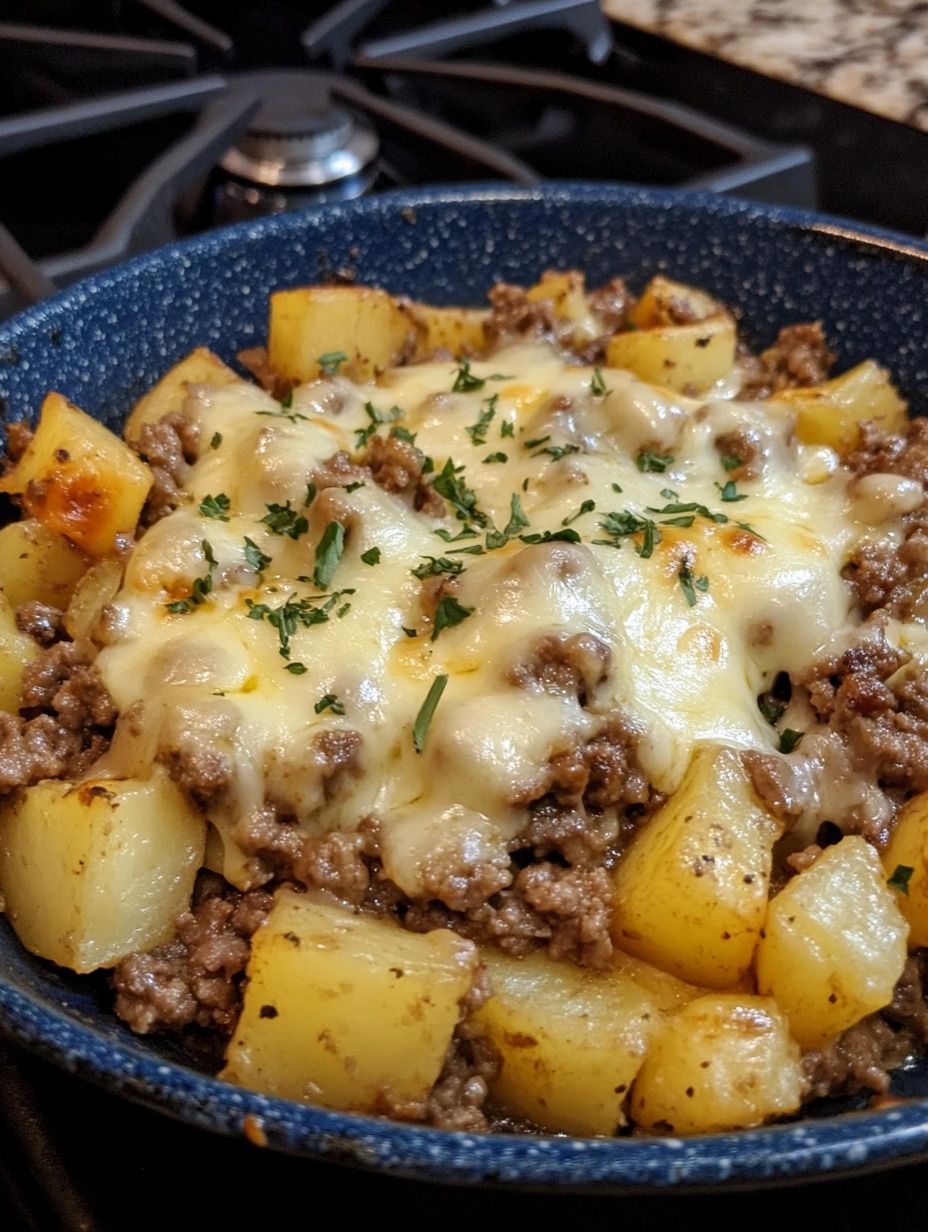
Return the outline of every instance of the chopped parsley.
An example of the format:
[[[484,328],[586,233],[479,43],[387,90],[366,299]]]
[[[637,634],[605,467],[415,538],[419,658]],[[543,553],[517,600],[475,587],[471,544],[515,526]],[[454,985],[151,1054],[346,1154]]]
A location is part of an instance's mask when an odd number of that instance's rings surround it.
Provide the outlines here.
[[[294,675],[301,675],[306,673],[307,669],[303,663],[299,662],[291,662],[285,665],[285,670]]]
[[[244,555],[246,563],[249,568],[258,573],[263,572],[271,562],[271,557],[267,555],[249,538],[245,536],[244,543]]]
[[[887,886],[907,896],[909,895],[909,884],[914,871],[914,867],[903,865],[897,865],[892,874],[887,880]]]
[[[490,424],[495,417],[498,394],[493,394],[485,403],[479,414],[476,422],[465,429],[473,444],[478,446],[486,443],[486,434]]]
[[[784,754],[792,753],[799,744],[804,734],[805,733],[786,728],[780,734],[778,746],[778,751]]]
[[[382,556],[381,550],[379,546],[374,546],[361,554],[360,558],[362,562],[369,566],[374,566],[380,563]]]
[[[787,708],[786,702],[777,701],[769,694],[763,694],[758,700],[758,708],[763,717],[770,725],[774,725],[781,719]]]
[[[483,460],[483,464],[501,463],[505,463],[509,460],[507,454],[501,451],[497,451],[486,456]]]
[[[202,540],[201,547],[208,566],[206,574],[193,580],[190,593],[187,597],[167,603],[165,606],[171,614],[182,614],[189,613],[194,607],[203,604],[213,588],[213,574],[218,562],[208,541]]]
[[[289,410],[292,406],[293,394],[293,390],[290,388],[280,401],[280,406],[284,409]]]
[[[470,372],[470,360],[464,359],[456,371],[455,378],[452,387],[452,392],[456,393],[476,391],[483,388],[486,383],[485,379],[478,378]]]
[[[505,437],[514,438],[514,424],[510,421],[503,421],[500,426],[500,434],[501,438],[507,438]]]
[[[602,397],[606,395],[610,392],[606,387],[604,379],[600,368],[595,366],[590,383],[590,391],[593,396],[598,397]]]
[[[210,441],[210,448],[214,450],[218,449],[222,442],[224,436],[219,431],[215,431]]]
[[[547,435],[529,440],[523,442],[522,447],[527,450],[530,450],[543,445],[551,439],[549,433]]]
[[[355,481],[344,486],[343,490],[347,493],[352,493],[357,490],[366,486],[365,481]]]
[[[410,444],[415,444],[416,434],[411,432],[406,428],[401,425],[391,426],[389,437],[400,440]]]
[[[464,566],[462,562],[442,557],[437,558],[430,556],[424,556],[424,563],[409,571],[416,577],[421,580],[434,576],[445,574],[452,576],[459,575],[463,570]]]
[[[313,582],[324,591],[330,583],[343,553],[345,532],[344,528],[338,521],[332,521],[327,526],[320,539],[315,552],[315,565],[313,573]]]
[[[273,503],[266,505],[267,513],[259,520],[266,525],[272,533],[289,537],[295,541],[308,530],[308,519],[293,509],[289,500],[284,505]]]
[[[434,533],[446,543],[458,542],[463,539],[472,538],[476,537],[477,532],[472,526],[466,526],[458,533],[452,536],[451,532],[443,528],[436,529]]]
[[[695,578],[688,564],[684,561],[677,575],[685,598],[689,606],[695,606],[697,601],[697,591],[704,592],[708,590],[709,580],[705,574]]]
[[[356,436],[356,445],[358,449],[365,447],[381,425],[392,424],[401,418],[403,414],[402,409],[394,405],[387,411],[381,411],[368,401],[363,405],[369,421],[368,426],[364,428],[355,430]]]
[[[328,622],[331,611],[344,595],[353,594],[354,590],[345,589],[328,595],[308,596],[298,600],[292,593],[283,604],[275,608],[263,603],[256,603],[250,599],[245,600],[249,618],[257,621],[266,620],[279,633],[279,654],[286,660],[290,660],[290,645],[292,638],[300,627],[308,628],[314,625]]]
[[[748,498],[745,494],[738,494],[736,488],[736,482],[732,479],[728,479],[724,485],[715,482],[715,486],[719,491],[722,502],[734,502],[741,501]]]
[[[413,744],[417,753],[422,753],[427,732],[435,711],[448,682],[448,675],[440,674],[433,681],[414,722],[412,732]]]
[[[466,484],[462,476],[464,468],[454,466],[453,459],[448,458],[441,472],[432,480],[432,486],[455,510],[459,519],[472,522],[481,527],[487,525],[488,517],[478,509],[476,494]]]
[[[650,558],[656,545],[661,542],[662,536],[659,527],[650,519],[640,517],[628,510],[620,512],[611,512],[598,524],[608,537],[604,539],[593,540],[592,543],[620,548],[625,538],[641,533],[642,539],[634,548],[641,558]]]
[[[581,537],[577,531],[571,528],[565,528],[554,531],[546,530],[547,531],[518,536],[523,543],[530,544],[545,543],[553,541],[563,541],[577,543],[581,541]]]
[[[595,510],[595,502],[592,498],[583,501],[575,513],[562,519],[561,525],[565,527],[569,526],[582,516]]]
[[[314,710],[316,714],[321,714],[327,709],[331,710],[333,714],[340,715],[345,715],[345,709],[344,705],[335,694],[327,693],[314,704]]]
[[[658,454],[648,450],[641,450],[636,457],[636,464],[639,471],[643,473],[664,473],[673,462],[675,458],[671,455]]]
[[[549,455],[555,461],[559,460],[566,456],[580,451],[579,446],[572,444],[564,445],[551,445],[537,451],[533,456]]]
[[[304,497],[303,506],[305,508],[309,507],[314,500],[317,494],[317,488],[316,484],[312,482],[308,482],[306,486],[306,492]]]
[[[226,522],[229,521],[230,498],[225,493],[220,493],[215,496],[207,495],[199,505],[199,513],[205,517]]]
[[[341,365],[347,361],[349,357],[344,351],[332,351],[318,356],[317,361],[320,371],[327,376],[333,376],[338,375]]]
[[[726,472],[735,470],[743,465],[743,460],[734,455],[724,454],[720,456],[721,465]]]
[[[486,537],[486,546],[488,550],[494,550],[502,547],[522,530],[528,527],[530,523],[521,506],[521,499],[517,493],[512,493],[510,503],[510,518],[506,526],[502,531],[495,529],[489,532]]]
[[[444,629],[453,627],[467,619],[475,609],[461,605],[455,597],[446,595],[440,599],[436,607],[430,641],[435,641]]]
[[[308,422],[308,417],[300,412],[291,410],[292,402],[292,390],[286,394],[284,399],[280,402],[278,410],[262,410],[254,413],[260,416],[284,418],[294,423],[300,420]]]

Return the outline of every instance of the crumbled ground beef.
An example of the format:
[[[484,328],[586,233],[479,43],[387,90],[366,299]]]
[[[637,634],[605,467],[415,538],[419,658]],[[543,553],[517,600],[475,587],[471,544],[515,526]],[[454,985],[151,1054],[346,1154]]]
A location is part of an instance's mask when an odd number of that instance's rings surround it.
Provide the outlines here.
[[[546,862],[528,866],[517,875],[515,887],[529,907],[538,913],[550,929],[549,952],[553,958],[568,958],[583,965],[605,967],[612,955],[611,925],[614,899],[612,881],[605,869],[564,869]]]
[[[359,906],[364,900],[370,884],[370,860],[376,855],[376,841],[370,830],[363,828],[349,832],[334,831],[322,838],[304,841],[293,867],[293,876],[306,884],[327,890],[353,906]]]
[[[73,643],[63,642],[49,647],[24,668],[21,715],[0,712],[0,794],[49,778],[81,774],[100,757],[107,747],[110,728],[115,719],[115,708],[95,669]]]
[[[271,909],[272,895],[258,889],[244,894],[212,884],[205,898],[176,920],[176,939],[148,953],[133,954],[122,960],[115,970],[112,983],[117,993],[115,1011],[134,1031],[144,1034],[163,1029],[177,1030],[192,1025],[214,1030],[225,1036],[231,1034],[241,1008],[241,980],[250,952],[250,938]]]
[[[739,464],[728,471],[728,477],[736,481],[755,478],[762,473],[764,460],[763,450],[758,435],[746,428],[718,435],[715,441],[715,445],[721,457],[728,459],[737,459]]]
[[[153,483],[140,518],[140,527],[150,526],[177,508],[184,500],[182,488],[189,475],[190,464],[195,460],[198,441],[198,427],[182,414],[171,412],[158,422],[144,425],[140,431],[136,447],[142,459],[148,463],[153,477]]]
[[[589,306],[601,323],[605,334],[613,334],[626,327],[628,317],[635,303],[635,297],[631,294],[622,278],[614,278],[603,286],[590,292],[588,296]]]
[[[638,734],[618,713],[605,716],[597,735],[585,742],[578,741],[570,748],[554,756],[548,764],[546,780],[541,790],[532,789],[532,800],[518,800],[524,804],[545,796],[552,796],[561,806],[575,806],[581,803],[594,810],[644,805],[648,804],[650,793],[649,784],[637,764],[636,754]]]
[[[18,629],[30,636],[41,645],[46,646],[50,645],[61,635],[63,614],[59,609],[47,604],[34,600],[20,605],[15,611],[15,618]]]
[[[574,329],[573,323],[555,315],[553,303],[549,300],[529,300],[525,288],[514,284],[498,283],[490,291],[488,296],[491,307],[491,314],[484,327],[485,337],[490,349],[514,338],[535,339],[548,339],[560,345],[569,345],[572,340]]]
[[[860,476],[877,473],[891,473],[928,483],[928,419],[919,416],[910,422],[905,435],[883,433],[875,423],[866,422],[861,425],[860,438],[857,448],[845,458],[846,464],[851,471]]]
[[[776,342],[760,354],[755,365],[746,365],[746,378],[739,396],[743,398],[764,398],[786,389],[814,385],[826,380],[836,357],[828,349],[820,323],[815,322],[788,326],[780,330]]]
[[[564,807],[551,798],[544,798],[531,806],[530,821],[515,841],[516,849],[531,848],[535,857],[539,859],[557,852],[571,867],[586,868],[595,867],[609,861],[620,834],[620,823],[614,813],[591,813],[583,809]]]
[[[928,673],[914,662],[892,687],[886,682],[902,663],[902,656],[883,638],[868,638],[848,648],[842,655],[819,662],[798,681],[807,687],[810,703],[818,719],[840,734],[849,750],[854,768],[870,781],[912,792],[928,789]]]
[[[513,684],[537,692],[547,692],[574,696],[585,706],[592,691],[607,678],[612,656],[610,648],[593,634],[587,633],[542,635],[533,646],[529,657],[519,661],[510,671],[508,677]]]
[[[237,355],[238,362],[256,378],[260,385],[279,401],[283,399],[290,391],[292,387],[291,382],[279,376],[271,366],[267,349],[262,346],[240,350]]]
[[[445,510],[444,502],[429,484],[423,481],[422,476],[425,455],[413,444],[396,437],[373,435],[362,462],[370,471],[376,483],[390,493],[398,494],[411,492],[414,509],[436,517],[441,516]]]

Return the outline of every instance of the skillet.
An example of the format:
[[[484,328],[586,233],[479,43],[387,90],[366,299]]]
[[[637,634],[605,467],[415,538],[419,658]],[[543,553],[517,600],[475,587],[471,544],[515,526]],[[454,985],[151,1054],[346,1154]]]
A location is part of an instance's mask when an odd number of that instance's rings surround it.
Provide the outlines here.
[[[870,356],[889,367],[916,414],[928,404],[928,246],[844,221],[722,198],[587,184],[559,184],[528,190],[483,185],[392,194],[239,226],[160,250],[82,282],[0,327],[0,419],[28,418],[53,388],[113,426],[165,369],[196,345],[207,345],[225,359],[265,338],[267,294],[273,289],[348,276],[437,304],[479,304],[494,280],[532,282],[548,266],[584,269],[590,286],[624,273],[636,288],[657,270],[696,284],[737,308],[749,343],[766,346],[783,323],[819,318],[839,358],[839,370]],[[905,1072],[897,1080],[909,1100],[878,1112],[843,1105],[837,1113],[759,1130],[694,1138],[594,1140],[452,1133],[330,1112],[233,1088],[199,1071],[172,1044],[135,1038],[111,1014],[105,980],[75,978],[26,954],[0,920],[0,1031],[65,1068],[195,1125],[227,1134],[264,1138],[273,1149],[436,1181],[603,1193],[762,1184],[878,1168],[928,1155],[928,1064]]]

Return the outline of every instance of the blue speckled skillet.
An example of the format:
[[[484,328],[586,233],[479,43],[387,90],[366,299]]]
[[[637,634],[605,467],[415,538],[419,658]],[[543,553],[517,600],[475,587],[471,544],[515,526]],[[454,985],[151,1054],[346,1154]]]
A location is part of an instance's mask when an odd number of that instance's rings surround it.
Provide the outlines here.
[[[0,396],[5,417],[29,417],[51,387],[113,424],[171,363],[200,343],[226,358],[264,338],[267,294],[275,288],[316,281],[343,267],[355,268],[361,280],[437,303],[479,303],[494,280],[532,281],[546,266],[581,267],[593,285],[621,272],[638,284],[658,269],[703,286],[738,308],[748,340],[763,345],[788,321],[821,318],[843,366],[874,356],[894,371],[915,412],[928,407],[928,246],[816,216],[717,198],[594,185],[560,185],[525,191],[494,187],[436,190],[385,196],[229,229],[171,247],[98,275],[0,327]],[[900,1079],[917,1097],[888,1110],[852,1112],[755,1131],[681,1140],[573,1140],[564,1138],[460,1135],[329,1112],[232,1088],[189,1067],[169,1045],[134,1038],[111,1015],[104,983],[67,976],[23,953],[5,924],[0,924],[0,1029],[64,1067],[199,1126],[240,1136],[246,1116],[256,1118],[272,1147],[325,1160],[354,1163],[423,1179],[600,1192],[743,1185],[827,1175],[928,1157],[928,1074],[913,1070]]]

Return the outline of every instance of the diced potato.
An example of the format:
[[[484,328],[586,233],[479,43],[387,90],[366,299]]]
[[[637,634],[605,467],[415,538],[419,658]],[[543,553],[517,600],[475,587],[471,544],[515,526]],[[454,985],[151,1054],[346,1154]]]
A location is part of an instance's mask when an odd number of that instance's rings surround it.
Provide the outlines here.
[[[10,921],[24,946],[40,956],[81,973],[113,965],[128,953],[151,948],[172,938],[174,918],[189,906],[195,875],[202,861],[206,825],[169,778],[160,773],[148,780],[90,780],[76,784],[52,779],[14,793],[0,805],[0,881]]]
[[[732,988],[749,969],[766,910],[773,846],[781,827],[758,802],[737,750],[707,745],[697,749],[678,790],[644,827],[619,864],[615,876],[616,902],[612,935],[617,946],[687,981],[711,988]]]
[[[687,982],[631,955],[615,950],[609,969],[619,977],[633,981],[645,990],[659,1011],[663,1013],[673,1013],[691,1000],[704,995],[707,989]]]
[[[390,1103],[423,1100],[437,1079],[460,1012],[459,1003],[471,985],[479,957],[473,944],[445,928],[422,934],[408,932],[392,921],[354,913],[332,902],[286,891],[280,892],[267,922],[254,936],[242,1015],[227,1051],[223,1078],[264,1093],[313,1102],[342,1110],[383,1111]]]
[[[19,708],[22,689],[22,677],[25,664],[38,656],[39,647],[29,636],[20,632],[16,625],[13,608],[0,592],[0,711],[15,712]]]
[[[14,609],[23,603],[35,600],[54,606],[62,610],[66,608],[77,583],[90,564],[90,558],[67,539],[44,526],[35,519],[24,519],[0,528],[0,587]]]
[[[64,616],[64,627],[74,642],[92,641],[103,612],[103,608],[115,598],[123,578],[123,563],[115,559],[104,559],[92,565],[78,583]]]
[[[407,305],[411,318],[419,328],[416,357],[427,357],[437,349],[448,350],[454,357],[479,355],[486,348],[484,325],[489,316],[489,310],[434,306],[411,301]]]
[[[134,443],[138,441],[143,426],[159,422],[166,414],[182,411],[189,385],[196,384],[219,387],[241,380],[237,374],[206,347],[198,347],[171,368],[136,404],[126,421],[124,432],[125,439]]]
[[[788,1017],[792,1034],[806,1049],[817,1047],[869,1014],[888,1004],[905,962],[908,927],[897,905],[897,896],[886,885],[883,869],[876,851],[860,836],[846,836],[836,845],[826,848],[813,865],[793,878],[771,902],[756,962],[758,990],[774,997]]]
[[[802,1083],[799,1047],[790,1037],[786,1019],[772,999],[741,994],[710,995],[690,1002],[658,1030],[633,1088],[630,1109],[631,1118],[643,1131],[685,1134],[751,1127],[796,1111],[800,1106]]]
[[[904,891],[896,889],[896,904],[910,926],[909,943],[911,947],[928,946],[928,792],[923,792],[909,800],[902,810],[888,847],[883,856],[883,867],[886,878],[892,878],[898,869],[910,869],[911,873]]]
[[[606,354],[607,366],[628,370],[646,381],[683,393],[702,394],[730,372],[734,364],[736,344],[736,332],[733,320],[725,313],[698,322],[678,325],[663,325],[615,334],[608,343]]]
[[[628,975],[613,971],[597,972],[568,963],[556,962],[540,952],[518,960],[490,950],[483,954],[494,993],[474,1015],[503,1059],[499,1075],[490,1085],[492,1099],[510,1113],[554,1131],[582,1135],[610,1135],[627,1122],[624,1113],[628,1090],[644,1059],[649,1040],[658,1022],[658,1011],[650,995]]]
[[[717,315],[723,310],[723,306],[703,290],[669,279],[662,275],[656,275],[650,281],[628,315],[633,325],[640,329],[649,329],[659,326],[683,323],[685,318],[700,322]]]
[[[526,297],[530,302],[550,301],[554,317],[570,322],[574,325],[573,341],[579,347],[601,336],[604,331],[601,324],[591,310],[585,292],[585,281],[583,276],[575,271],[562,272],[546,271],[538,283],[527,290]]]
[[[827,445],[840,453],[847,453],[858,444],[860,423],[873,420],[884,432],[905,433],[907,426],[906,405],[893,386],[887,372],[872,360],[867,360],[834,379],[817,386],[787,390],[776,395],[776,399],[789,405],[797,413],[796,434],[802,443]]]
[[[347,356],[339,371],[357,381],[372,381],[380,372],[396,363],[416,328],[409,315],[387,292],[371,287],[320,286],[299,288],[274,292],[270,298],[268,345],[270,367],[283,379],[294,385],[316,378],[320,373],[319,356],[340,352]]]
[[[149,468],[111,431],[55,392],[46,396],[34,436],[22,457],[0,481],[0,491],[20,495],[24,510],[50,530],[64,535],[93,556],[105,556],[116,550],[118,537],[132,535],[153,480]]]

